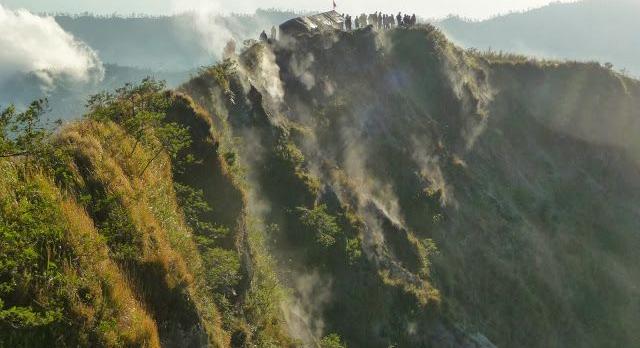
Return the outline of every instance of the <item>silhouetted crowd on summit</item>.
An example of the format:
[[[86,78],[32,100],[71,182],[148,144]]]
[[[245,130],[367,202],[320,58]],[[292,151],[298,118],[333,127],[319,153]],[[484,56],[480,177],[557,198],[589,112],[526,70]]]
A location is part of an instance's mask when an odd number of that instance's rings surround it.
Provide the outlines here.
[[[339,29],[350,31],[371,26],[375,29],[379,30],[390,29],[398,27],[410,27],[417,24],[416,15],[403,14],[400,12],[396,15],[377,12],[367,15],[363,13],[354,17],[344,14],[340,15],[333,11],[328,13],[324,13],[312,16],[296,18],[284,23],[281,27],[289,23],[297,21],[297,28],[301,26],[310,30],[311,26],[308,22],[318,22],[317,27]],[[259,36],[259,40],[270,44],[276,42],[278,34],[278,30],[273,25],[270,37],[264,29]],[[330,23],[327,23],[327,15],[328,17]]]
[[[379,30],[382,29],[390,29],[396,27],[409,27],[415,25],[417,22],[416,15],[414,14],[410,16],[407,14],[402,15],[401,11],[395,16],[392,14],[384,14],[380,12],[375,12],[375,13],[367,15],[363,13],[358,16],[353,17],[350,15],[342,15],[345,19],[344,26],[345,30],[350,31],[355,29],[364,28],[370,25]]]

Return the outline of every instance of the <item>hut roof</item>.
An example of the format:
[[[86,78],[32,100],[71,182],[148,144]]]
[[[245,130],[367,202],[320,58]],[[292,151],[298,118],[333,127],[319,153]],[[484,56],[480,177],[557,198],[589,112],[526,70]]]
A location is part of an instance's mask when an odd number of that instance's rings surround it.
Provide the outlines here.
[[[335,11],[330,11],[328,12],[322,13],[310,16],[305,16],[292,19],[287,21],[280,25],[280,32],[284,34],[295,34],[303,32],[308,32],[320,30],[335,29],[343,29],[344,17]]]

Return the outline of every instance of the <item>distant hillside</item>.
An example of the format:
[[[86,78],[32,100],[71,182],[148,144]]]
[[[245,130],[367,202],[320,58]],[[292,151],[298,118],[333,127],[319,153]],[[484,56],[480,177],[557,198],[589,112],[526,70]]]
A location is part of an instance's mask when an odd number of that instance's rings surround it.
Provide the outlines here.
[[[102,17],[85,14],[75,16],[58,14],[55,18],[62,28],[97,51],[100,59],[105,65],[105,77],[103,81],[88,83],[72,83],[68,81],[55,81],[54,87],[43,90],[41,81],[33,74],[19,74],[4,84],[0,84],[0,105],[14,104],[19,107],[24,106],[35,99],[47,97],[50,103],[50,118],[75,119],[84,112],[84,106],[87,96],[105,90],[111,90],[128,82],[138,81],[148,76],[163,80],[172,88],[187,80],[190,74],[202,66],[213,64],[219,60],[221,52],[213,53],[211,47],[206,47],[209,42],[194,24],[193,16],[187,14],[169,17]],[[238,48],[242,48],[242,42],[248,38],[257,38],[260,32],[296,16],[295,12],[288,12],[273,10],[258,10],[252,15],[235,15],[215,17],[212,26],[222,28],[237,41]]]
[[[147,76],[166,81],[169,87],[176,87],[185,80],[189,78],[190,74],[196,72],[196,70],[189,71],[185,70],[179,71],[155,71],[150,69],[127,67],[111,64],[105,64],[105,74],[102,81],[85,83],[66,81],[56,81],[52,89],[43,91],[42,82],[34,73],[18,75],[4,84],[0,86],[0,105],[13,104],[20,108],[29,104],[32,100],[46,97],[49,102],[49,111],[48,116],[53,119],[59,118],[67,120],[77,118],[84,113],[87,98],[92,94],[107,90],[112,90],[129,82],[139,81]]]
[[[66,30],[98,51],[100,58],[106,63],[117,64],[122,66],[141,67],[157,70],[186,70],[214,63],[222,52],[212,54],[194,25],[193,16],[184,14],[176,16],[137,18],[115,17],[98,17],[89,15],[75,16],[56,16],[56,21]],[[252,15],[244,15],[236,14],[224,17],[216,17],[213,24],[227,29],[241,46],[243,40],[250,38],[257,38],[260,32],[296,16],[296,13],[271,10],[258,10]]]
[[[455,17],[444,20],[436,24],[453,40],[466,47],[473,47],[483,50],[505,51],[550,58],[574,59],[582,61],[593,60],[613,63],[616,69],[626,69],[631,75],[640,76],[640,20],[640,0],[586,0],[575,3],[555,3],[539,9],[497,17],[489,20],[478,22],[468,21]]]

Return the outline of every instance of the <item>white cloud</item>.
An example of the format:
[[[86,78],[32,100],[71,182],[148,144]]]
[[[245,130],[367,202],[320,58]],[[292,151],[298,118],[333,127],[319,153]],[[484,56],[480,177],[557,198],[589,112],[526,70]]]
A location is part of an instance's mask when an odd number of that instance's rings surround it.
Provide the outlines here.
[[[103,67],[96,53],[85,44],[77,40],[58,25],[52,17],[43,17],[35,15],[25,10],[11,10],[0,5],[0,69],[0,84],[4,83],[9,79],[17,74],[34,73],[42,79],[43,83],[50,87],[58,77],[69,79],[76,82],[88,82],[96,78],[101,79],[103,75]]]

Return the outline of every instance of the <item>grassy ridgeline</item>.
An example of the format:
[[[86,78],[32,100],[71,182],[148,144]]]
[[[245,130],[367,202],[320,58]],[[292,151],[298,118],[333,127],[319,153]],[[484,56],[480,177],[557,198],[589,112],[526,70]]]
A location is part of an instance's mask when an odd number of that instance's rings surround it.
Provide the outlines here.
[[[182,117],[194,117],[183,121],[196,124],[185,140],[196,145],[181,149],[180,157],[195,158],[186,166],[208,166],[206,178],[227,183],[223,190],[229,210],[223,211],[210,188],[204,197],[201,188],[175,169],[182,165],[161,146],[156,129],[144,129],[145,135],[131,132],[130,124],[115,122],[104,116],[124,113],[122,96],[93,109],[86,119],[68,125],[45,141],[52,146],[40,162],[23,156],[0,159],[4,174],[0,180],[2,251],[2,287],[0,307],[0,346],[46,346],[50,341],[62,346],[225,346],[247,343],[284,345],[289,340],[278,324],[277,307],[271,304],[277,297],[271,293],[277,285],[268,282],[268,261],[253,264],[253,260],[262,257],[254,250],[241,261],[240,256],[251,251],[235,246],[246,232],[242,193],[222,166],[205,119],[194,110],[189,100],[157,89],[147,94],[132,92],[137,101],[154,99],[166,107],[162,115],[170,114],[174,121]],[[247,262],[260,271],[248,285]],[[210,202],[220,209],[211,214]]]

